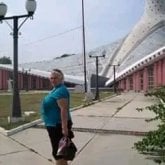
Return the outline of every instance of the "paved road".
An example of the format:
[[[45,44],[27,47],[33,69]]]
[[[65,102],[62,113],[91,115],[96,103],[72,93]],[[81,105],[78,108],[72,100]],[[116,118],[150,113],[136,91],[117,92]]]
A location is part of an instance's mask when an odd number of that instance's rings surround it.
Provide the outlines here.
[[[78,148],[78,152],[76,157],[73,162],[70,162],[71,165],[101,165],[140,165],[154,165],[155,163],[151,160],[143,155],[138,154],[136,150],[132,148],[134,143],[135,142],[141,139],[143,134],[148,131],[156,129],[158,123],[156,122],[148,123],[144,120],[154,116],[154,114],[148,111],[137,112],[136,107],[144,107],[152,104],[156,101],[152,98],[147,98],[141,93],[124,93],[122,94],[105,100],[84,108],[81,108],[77,110],[72,112],[74,124],[75,137],[74,140]],[[35,127],[31,127],[27,129],[18,129],[22,131],[14,131],[14,133],[9,136],[4,135],[3,131],[1,129],[0,138],[0,165],[33,165],[37,164],[44,165],[48,165],[55,164],[51,155],[51,149],[47,133],[42,124],[40,124]]]

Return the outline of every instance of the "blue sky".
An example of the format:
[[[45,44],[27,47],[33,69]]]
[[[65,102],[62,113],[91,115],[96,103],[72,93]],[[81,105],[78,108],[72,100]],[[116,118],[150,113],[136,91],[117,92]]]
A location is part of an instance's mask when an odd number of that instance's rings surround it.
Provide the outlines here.
[[[61,55],[65,53],[82,53],[82,31],[81,24],[82,26],[81,7],[81,0],[51,0],[47,1],[43,0],[37,0],[37,9],[34,15],[34,20],[29,20],[22,26],[20,30],[21,34],[19,37],[19,63],[47,60]],[[103,45],[108,44],[121,38],[128,34],[140,18],[143,13],[144,7],[144,0],[84,0],[85,10],[85,21],[86,43],[86,50],[89,51],[95,48]],[[0,57],[5,56],[13,58],[13,54],[12,50],[13,44],[12,35],[9,35],[12,31],[5,22],[0,25]],[[8,8],[7,16],[15,15],[24,14],[26,13],[24,0],[13,0],[15,1],[7,0],[2,1],[7,4]],[[12,21],[8,22],[12,25]]]

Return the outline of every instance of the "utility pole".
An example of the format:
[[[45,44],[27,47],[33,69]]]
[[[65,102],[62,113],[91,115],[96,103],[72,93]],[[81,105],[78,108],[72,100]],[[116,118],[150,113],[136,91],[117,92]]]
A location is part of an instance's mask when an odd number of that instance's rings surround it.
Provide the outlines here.
[[[96,87],[95,100],[99,100],[100,99],[99,92],[99,77],[98,73],[99,75],[98,71],[99,59],[101,57],[105,57],[105,53],[107,52],[103,51],[102,55],[98,56],[98,55],[93,56],[95,55],[89,55],[90,58],[95,58],[96,60]]]

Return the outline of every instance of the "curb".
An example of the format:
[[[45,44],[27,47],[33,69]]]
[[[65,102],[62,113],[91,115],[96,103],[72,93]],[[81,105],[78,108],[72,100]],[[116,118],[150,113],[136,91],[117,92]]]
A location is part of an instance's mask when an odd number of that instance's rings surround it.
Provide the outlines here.
[[[139,136],[144,136],[148,133],[147,132],[137,131],[121,130],[113,130],[99,129],[84,128],[80,128],[76,127],[78,128],[71,128],[74,130],[72,131],[83,132],[97,133],[100,134],[115,134],[124,135]]]
[[[26,123],[26,124],[20,126],[10,130],[1,129],[0,132],[1,133],[7,136],[10,136],[23,130],[31,127],[35,127],[34,126],[42,123],[42,121],[43,120],[39,119],[37,120],[36,120],[30,123]]]
[[[17,127],[10,130],[5,130],[5,129],[0,127],[0,133],[6,136],[10,136],[14,134],[29,128],[31,127],[35,127],[37,125],[41,124],[43,122],[42,119],[38,119],[29,123],[27,123]],[[83,108],[83,106],[77,106],[79,107],[72,108],[71,111],[72,112],[81,108]]]
[[[139,136],[144,136],[149,132],[138,131],[122,130],[115,130],[99,129],[85,128],[77,127],[73,127],[72,130],[78,132],[86,132],[91,133],[106,134],[115,134],[124,135]],[[45,126],[42,124],[38,125],[33,126],[36,128],[45,129]]]
[[[71,112],[78,110],[82,108],[85,108],[92,105],[106,100],[114,97],[118,95],[114,94],[113,95],[105,97],[105,98],[98,100],[94,100],[87,104],[83,104],[81,105],[70,109],[70,113]]]

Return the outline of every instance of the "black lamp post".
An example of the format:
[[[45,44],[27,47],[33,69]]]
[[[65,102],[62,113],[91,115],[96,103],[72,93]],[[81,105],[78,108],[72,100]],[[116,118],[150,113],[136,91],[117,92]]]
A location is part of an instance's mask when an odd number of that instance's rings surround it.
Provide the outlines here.
[[[13,20],[13,91],[12,108],[12,112],[11,116],[13,121],[16,121],[17,119],[22,117],[21,111],[20,100],[19,94],[18,81],[18,32],[21,27],[25,22],[28,18],[32,18],[33,15],[36,9],[36,1],[34,0],[27,0],[26,2],[26,6],[27,14],[23,15],[21,15],[5,17],[5,15],[7,11],[7,5],[3,3],[0,3],[0,22],[2,22],[4,20]],[[18,24],[18,20],[21,18],[25,18],[23,22],[19,25]]]
[[[83,57],[84,61],[83,59],[84,63],[84,85],[85,93],[87,93],[87,78],[86,63],[86,49],[85,34],[85,25],[84,21],[85,23],[84,18],[84,0],[82,0],[82,32],[83,46]]]
[[[107,52],[103,51],[102,55],[98,56],[99,55],[92,56],[94,55],[89,55],[90,58],[96,58],[96,87],[95,100],[99,100],[100,99],[99,92],[99,79],[98,72],[99,58],[101,57],[105,57],[105,53]]]
[[[120,65],[118,64],[114,65],[109,65],[112,66],[113,66],[113,73],[114,81],[113,84],[114,82],[113,89],[114,93],[117,93],[116,78],[116,67]]]

